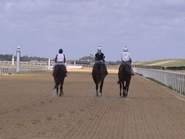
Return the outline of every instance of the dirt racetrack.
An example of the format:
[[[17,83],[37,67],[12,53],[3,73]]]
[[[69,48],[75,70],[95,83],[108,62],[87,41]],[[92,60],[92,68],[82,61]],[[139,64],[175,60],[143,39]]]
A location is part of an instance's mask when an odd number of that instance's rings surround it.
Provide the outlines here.
[[[47,72],[43,73],[34,73],[15,75],[10,75],[0,76],[0,139],[38,139],[42,138],[61,139],[132,139],[136,138],[145,139],[161,139],[165,138],[170,139],[185,139],[185,100],[184,96],[179,95],[154,82],[148,80],[140,76],[136,75],[132,78],[129,95],[127,99],[120,98],[118,85],[116,84],[117,80],[117,74],[110,73],[106,78],[102,97],[95,97],[95,87],[91,77],[91,74],[87,72],[71,72],[65,80],[63,97],[57,97],[54,92],[53,88],[54,84],[50,73]]]

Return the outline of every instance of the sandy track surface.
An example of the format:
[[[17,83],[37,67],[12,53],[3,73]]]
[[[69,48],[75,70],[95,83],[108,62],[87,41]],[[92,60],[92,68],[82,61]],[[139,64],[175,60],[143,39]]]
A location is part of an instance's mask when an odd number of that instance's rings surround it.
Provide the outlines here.
[[[116,84],[117,78],[117,74],[110,74],[106,77],[103,95],[102,97],[95,97],[95,87],[90,73],[77,72],[71,72],[69,76],[66,78],[64,86],[64,97],[57,97],[52,89],[54,85],[51,73],[45,73],[27,74],[4,76],[0,76],[0,139],[27,139],[31,138],[72,139],[128,139],[139,138],[143,139],[156,138],[180,139],[185,137],[185,100],[183,96],[182,97],[157,84],[142,77],[136,75],[132,80],[129,94],[127,99],[120,98],[118,85]]]

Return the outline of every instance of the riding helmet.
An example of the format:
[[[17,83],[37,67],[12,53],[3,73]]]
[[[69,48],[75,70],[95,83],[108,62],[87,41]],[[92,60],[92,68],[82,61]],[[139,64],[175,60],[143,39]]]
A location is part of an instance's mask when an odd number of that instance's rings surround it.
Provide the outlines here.
[[[126,45],[123,50],[124,52],[128,52],[128,47]]]
[[[99,45],[97,49],[99,51],[101,51],[102,49]]]
[[[59,52],[60,54],[64,52],[63,51],[62,49],[59,49]]]

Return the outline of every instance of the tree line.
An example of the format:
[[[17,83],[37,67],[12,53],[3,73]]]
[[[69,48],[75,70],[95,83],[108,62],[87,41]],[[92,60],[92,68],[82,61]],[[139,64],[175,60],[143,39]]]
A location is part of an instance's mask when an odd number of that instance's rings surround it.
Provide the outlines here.
[[[48,59],[49,58],[39,57],[33,56],[29,56],[25,55],[27,56],[21,56],[21,61],[29,61],[34,60],[43,61],[47,61]],[[11,61],[12,59],[12,55],[14,54],[8,54],[2,55],[4,54],[0,54],[0,61]],[[15,55],[15,59],[16,61],[16,57]]]

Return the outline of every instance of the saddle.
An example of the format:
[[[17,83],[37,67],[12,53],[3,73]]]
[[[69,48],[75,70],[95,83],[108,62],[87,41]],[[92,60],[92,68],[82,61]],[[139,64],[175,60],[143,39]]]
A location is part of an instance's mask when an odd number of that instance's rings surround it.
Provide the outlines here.
[[[123,61],[122,60],[121,65],[125,65],[126,66],[131,67],[131,63],[128,61]]]
[[[103,60],[99,61],[96,61],[95,64],[105,64],[103,61]]]
[[[65,67],[65,63],[61,62],[62,63],[56,63],[55,66],[60,65],[64,65]]]
[[[56,72],[57,68],[61,66],[65,72],[65,74],[66,72],[65,77],[67,77],[67,72],[66,65],[63,63],[56,63],[54,66],[53,71],[53,75],[52,73],[53,77],[55,72]]]

